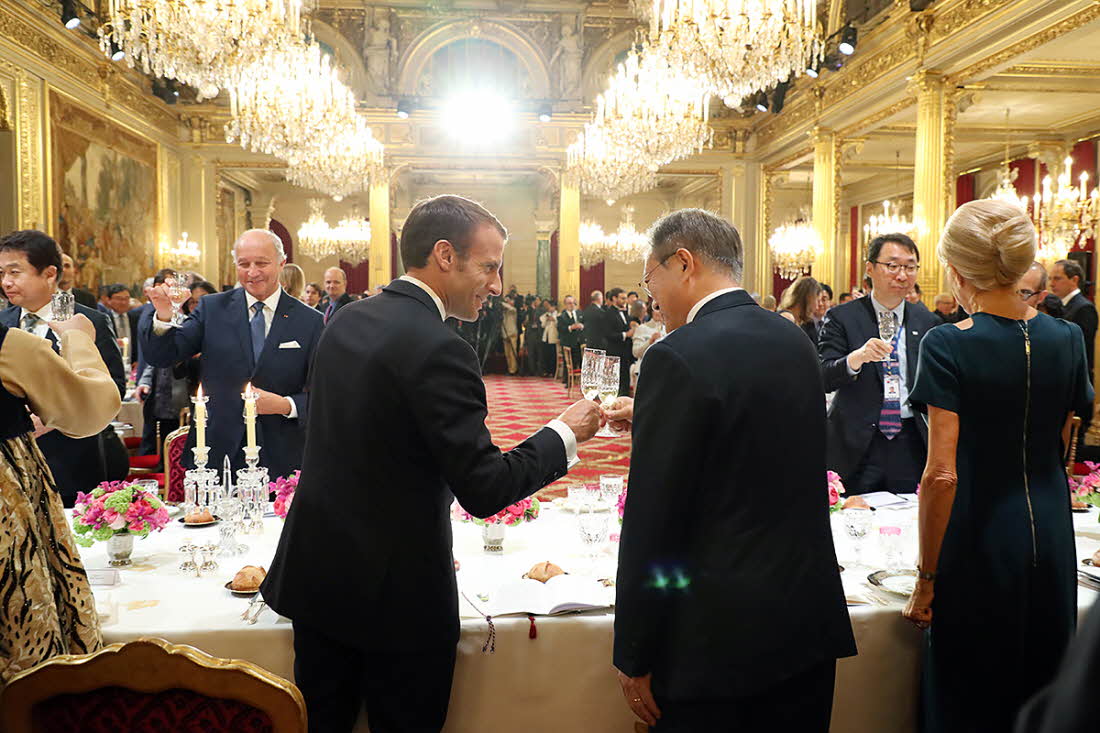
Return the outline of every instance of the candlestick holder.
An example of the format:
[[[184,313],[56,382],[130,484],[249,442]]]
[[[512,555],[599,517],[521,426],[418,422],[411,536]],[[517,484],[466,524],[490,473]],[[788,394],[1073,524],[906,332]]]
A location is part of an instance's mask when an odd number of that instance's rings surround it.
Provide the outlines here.
[[[232,484],[232,474],[229,464],[229,460],[226,456],[224,468],[224,483],[218,488],[219,496],[218,509],[221,522],[219,529],[220,539],[218,550],[218,555],[227,556],[234,556],[246,553],[249,547],[238,542],[236,536],[241,527],[242,518],[244,513],[244,507],[238,492]]]
[[[266,506],[269,482],[267,468],[258,465],[259,454],[260,450],[259,446],[250,446],[245,448],[245,454],[247,467],[237,470],[237,480],[238,492],[243,509],[243,531],[248,534],[260,534],[263,530],[263,517]]]

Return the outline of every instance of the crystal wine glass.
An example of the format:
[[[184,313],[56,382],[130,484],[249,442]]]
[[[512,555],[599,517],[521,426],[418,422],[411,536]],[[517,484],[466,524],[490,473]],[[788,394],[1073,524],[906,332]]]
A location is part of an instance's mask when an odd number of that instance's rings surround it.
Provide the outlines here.
[[[581,375],[581,389],[585,399],[596,401],[599,395],[603,365],[606,353],[601,350],[585,348],[582,356]]]
[[[608,538],[610,513],[600,502],[595,501],[582,503],[577,509],[577,524],[579,534],[590,569],[594,575],[596,556],[602,546]]]
[[[605,356],[600,376],[598,395],[601,406],[606,410],[611,408],[618,397],[620,385],[620,356]],[[619,433],[612,430],[609,424],[604,424],[595,435],[601,437],[619,437]]]
[[[897,324],[894,312],[878,312],[878,325],[879,335],[881,339],[889,344],[893,339],[897,331]]]
[[[181,276],[177,275],[165,279],[165,284],[167,287],[167,294],[173,306],[173,323],[177,325],[181,325],[185,319],[182,309],[182,305],[191,297],[191,293]]]
[[[75,313],[75,299],[72,293],[58,290],[51,297],[51,308],[52,320],[57,321],[65,321],[72,318]]]
[[[871,530],[872,520],[872,513],[870,509],[859,507],[851,507],[842,511],[847,535],[851,538],[854,550],[856,564],[863,565],[863,542]]]

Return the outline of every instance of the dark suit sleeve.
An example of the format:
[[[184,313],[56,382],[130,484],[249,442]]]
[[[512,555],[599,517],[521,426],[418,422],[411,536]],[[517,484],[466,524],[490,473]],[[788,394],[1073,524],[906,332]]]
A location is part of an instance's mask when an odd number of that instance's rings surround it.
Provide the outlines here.
[[[826,314],[819,334],[817,346],[821,364],[825,392],[829,393],[854,381],[859,375],[849,375],[846,359],[848,355],[859,346],[851,344],[845,328],[841,321]]]
[[[695,389],[698,383],[681,357],[660,341],[647,350],[644,369],[638,385],[634,413],[630,474],[621,538],[616,593],[616,614],[614,626],[614,666],[629,676],[641,676],[652,671],[655,640],[661,638],[661,627],[674,600],[690,590],[691,579],[685,554],[688,543],[685,536],[690,511],[697,510],[693,493],[698,485],[702,459],[700,452],[707,432],[706,417],[709,413],[705,397]]]
[[[126,373],[118,343],[113,334],[110,318],[100,315],[99,319],[94,319],[96,334],[95,344],[107,368],[112,380],[117,386],[120,397],[124,396],[126,387]]]
[[[1086,355],[1090,373],[1093,371],[1095,344],[1098,325],[1098,314],[1096,308],[1091,303],[1087,303],[1078,310],[1074,320],[1081,329],[1084,339]]]
[[[166,332],[159,336],[154,333],[155,312],[147,319],[142,319],[141,328],[141,346],[143,357],[147,363],[160,368],[171,367],[178,362],[186,360],[201,352],[204,333],[205,311],[204,302],[201,298],[198,305],[181,326],[169,328]]]
[[[429,436],[428,449],[437,462],[451,490],[463,507],[476,517],[487,517],[528,496],[566,474],[566,451],[561,437],[551,429],[543,428],[510,451],[503,453],[493,443],[485,422],[487,411],[486,394],[476,355],[466,342],[456,338],[437,349],[411,381],[416,393],[409,397],[410,410],[423,435]]]

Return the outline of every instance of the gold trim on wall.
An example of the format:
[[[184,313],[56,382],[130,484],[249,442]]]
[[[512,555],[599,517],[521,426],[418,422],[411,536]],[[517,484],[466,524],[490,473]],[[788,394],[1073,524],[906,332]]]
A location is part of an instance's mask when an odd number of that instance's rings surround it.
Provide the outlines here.
[[[16,137],[16,157],[18,169],[17,198],[17,226],[26,229],[45,229],[46,210],[44,200],[45,181],[42,164],[42,129],[40,107],[40,81],[29,76],[25,70],[9,62],[0,62],[0,71],[13,81],[13,99],[8,109],[9,122],[14,122],[14,130]]]

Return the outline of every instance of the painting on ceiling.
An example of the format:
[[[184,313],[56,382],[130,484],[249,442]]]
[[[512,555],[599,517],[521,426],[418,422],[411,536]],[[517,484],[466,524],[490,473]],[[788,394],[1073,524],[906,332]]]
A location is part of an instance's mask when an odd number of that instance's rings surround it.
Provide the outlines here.
[[[123,128],[51,90],[50,95],[51,175],[54,233],[63,250],[73,256],[78,268],[77,284],[94,290],[100,285],[121,283],[133,288],[155,272],[157,217],[157,151],[155,143]]]

